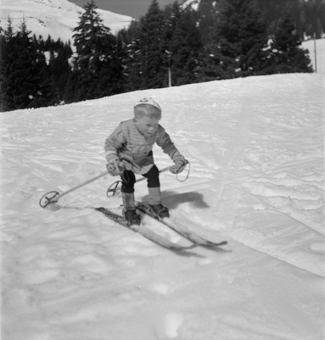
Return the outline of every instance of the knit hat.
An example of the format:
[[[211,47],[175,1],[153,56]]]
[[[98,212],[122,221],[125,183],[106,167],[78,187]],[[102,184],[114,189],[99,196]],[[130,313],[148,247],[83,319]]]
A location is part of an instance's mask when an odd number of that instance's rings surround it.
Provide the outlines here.
[[[158,103],[151,98],[144,98],[140,100],[133,106],[135,107],[139,105],[146,104],[146,105],[150,105],[155,107],[161,111],[161,108]]]

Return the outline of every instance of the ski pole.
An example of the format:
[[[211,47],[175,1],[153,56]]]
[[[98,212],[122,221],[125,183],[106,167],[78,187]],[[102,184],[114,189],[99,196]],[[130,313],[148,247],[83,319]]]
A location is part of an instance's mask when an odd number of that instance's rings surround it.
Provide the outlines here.
[[[119,189],[119,184],[122,182],[119,180],[114,182],[109,186],[109,187],[106,192],[106,196],[109,197],[110,197],[114,196]],[[175,163],[174,165],[166,167],[160,170],[159,173],[161,173],[169,170],[175,167]],[[145,177],[144,177],[137,180],[136,179],[136,183],[140,182],[146,179]],[[186,180],[188,176],[189,175],[187,175]]]
[[[43,195],[40,200],[39,203],[42,208],[44,208],[50,204],[55,203],[57,203],[60,198],[84,186],[108,174],[108,171],[106,171],[102,173],[93,178],[90,179],[60,194],[59,192],[55,191],[51,191]]]

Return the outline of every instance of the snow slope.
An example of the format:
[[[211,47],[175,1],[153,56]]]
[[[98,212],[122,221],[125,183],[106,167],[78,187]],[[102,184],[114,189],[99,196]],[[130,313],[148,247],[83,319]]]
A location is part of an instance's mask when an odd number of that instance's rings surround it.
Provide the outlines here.
[[[0,26],[6,29],[8,16],[11,18],[14,29],[17,29],[21,24],[24,17],[27,27],[38,38],[40,34],[45,40],[50,35],[55,40],[60,39],[63,41],[72,41],[73,30],[78,24],[80,15],[85,9],[66,0],[0,0]],[[133,19],[131,17],[99,9],[97,11],[106,26],[114,33],[128,26]]]
[[[106,98],[63,106],[1,113],[2,155],[1,250],[2,264],[2,340],[151,340],[155,339],[208,340],[323,340],[325,336],[325,279],[324,179],[324,76],[317,74],[290,74],[247,78],[128,93]],[[174,219],[212,240],[229,240],[229,246],[214,250],[195,248],[182,255],[157,246],[139,235],[112,222],[91,207],[105,206],[119,211],[121,198],[106,198],[106,189],[116,178],[107,176],[65,196],[59,202],[61,209],[54,211],[39,208],[38,201],[45,192],[52,190],[64,191],[104,171],[103,143],[106,137],[120,121],[132,117],[132,104],[144,96],[153,96],[163,107],[162,124],[191,164],[191,174],[186,182],[178,182],[174,175],[167,173],[161,175],[164,203],[172,209]],[[162,168],[172,163],[157,147],[154,152],[157,165]],[[146,182],[136,185],[136,199],[147,201]],[[173,241],[180,239],[170,231],[162,230]],[[159,228],[158,224],[147,220],[146,224],[155,230]]]

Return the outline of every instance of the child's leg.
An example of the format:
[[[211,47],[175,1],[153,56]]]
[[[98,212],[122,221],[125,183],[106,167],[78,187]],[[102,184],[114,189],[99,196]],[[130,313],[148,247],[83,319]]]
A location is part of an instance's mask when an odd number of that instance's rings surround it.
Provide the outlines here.
[[[121,189],[124,208],[126,210],[135,210],[134,189],[135,180],[135,176],[133,172],[126,169],[121,177],[122,181],[122,185]]]
[[[133,172],[128,170],[126,170],[123,172],[123,176],[121,176],[122,181],[122,185],[121,192],[124,193],[134,193],[134,185],[136,180]]]
[[[159,172],[158,168],[154,165],[150,170],[150,171],[143,176],[148,178],[149,203],[149,205],[153,213],[157,216],[161,218],[169,217],[169,213],[168,208],[164,207],[161,203],[160,181],[159,180]]]
[[[160,189],[159,172],[158,168],[154,165],[147,174],[142,175],[148,179],[149,205],[154,205],[162,203],[161,202],[161,193]]]
[[[128,223],[132,225],[136,224],[140,224],[141,220],[141,218],[136,212],[134,193],[134,189],[135,177],[134,173],[131,171],[125,170],[123,174],[123,176],[121,176],[122,180],[122,188],[121,188],[124,210],[123,208],[123,213],[125,218],[128,222]]]
[[[164,207],[161,203],[161,193],[160,189],[159,172],[158,168],[154,165],[148,173],[143,176],[147,178],[148,178],[149,203],[149,205],[153,213],[161,218],[169,217],[169,213],[168,208]]]

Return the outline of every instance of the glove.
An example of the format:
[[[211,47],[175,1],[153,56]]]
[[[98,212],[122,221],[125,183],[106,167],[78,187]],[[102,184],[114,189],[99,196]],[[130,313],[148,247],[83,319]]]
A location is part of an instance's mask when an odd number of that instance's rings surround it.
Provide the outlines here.
[[[119,163],[119,159],[118,158],[114,158],[109,161],[106,166],[108,173],[112,176],[118,176],[122,174],[124,170],[123,166]]]
[[[132,157],[123,153],[120,153],[119,156],[120,161],[120,165],[122,165],[123,169],[127,170],[132,171],[137,174],[142,174],[144,169],[135,163]],[[148,172],[149,171],[145,171],[144,173]]]
[[[170,172],[174,174],[178,174],[178,173],[182,172],[188,163],[188,162],[182,155],[177,152],[173,157],[173,162],[174,160],[175,165],[171,170],[170,168]]]
[[[133,170],[134,162],[132,157],[123,153],[120,153],[119,156],[119,158],[123,165],[126,170]]]

